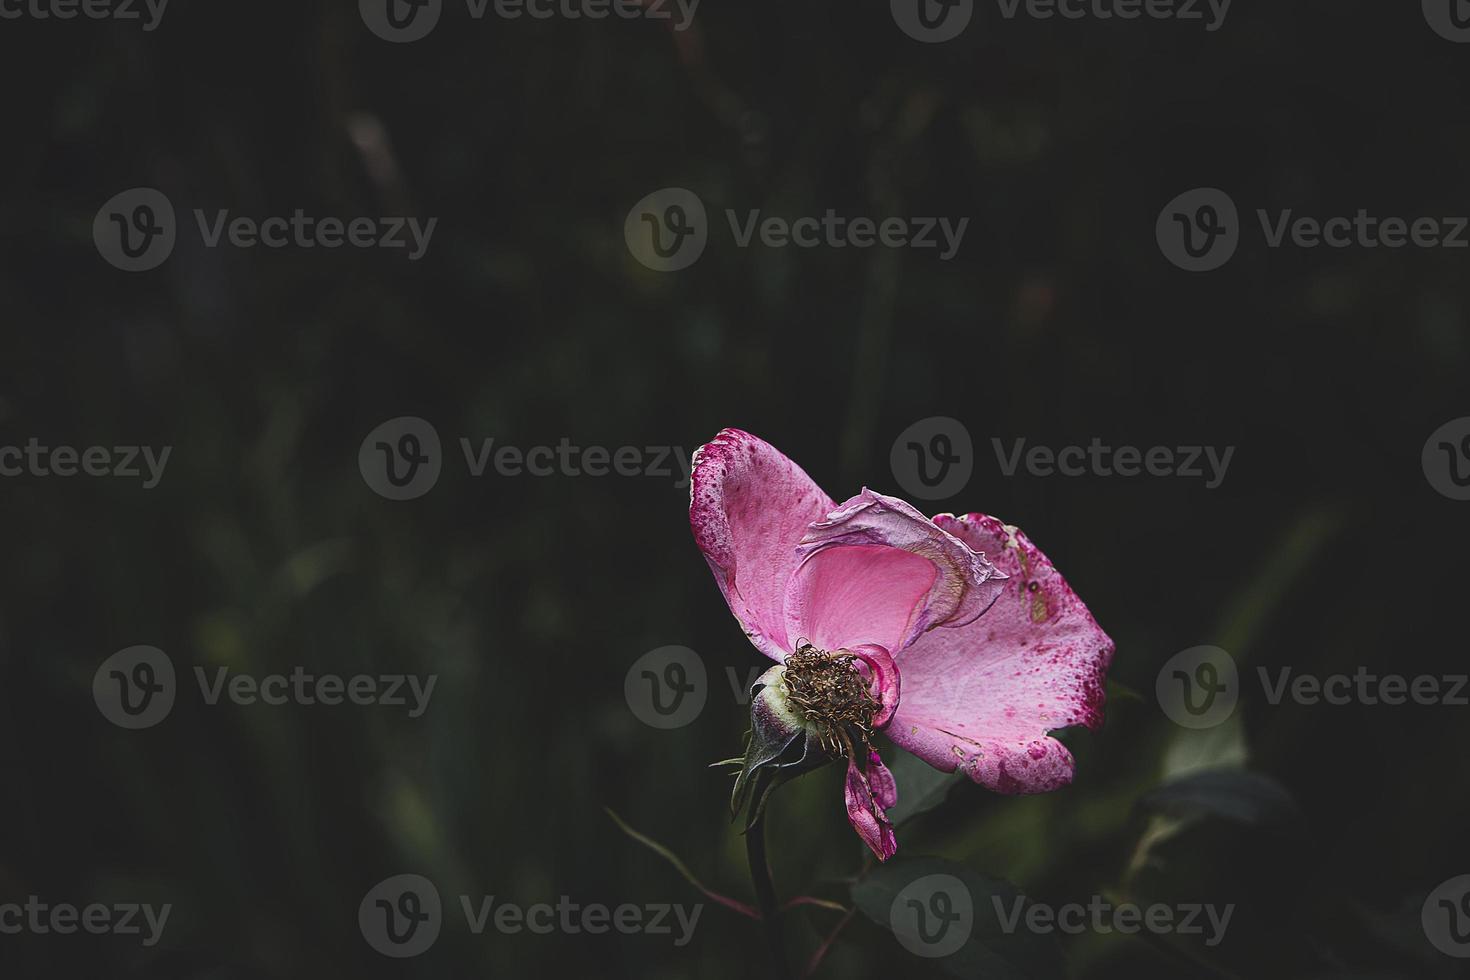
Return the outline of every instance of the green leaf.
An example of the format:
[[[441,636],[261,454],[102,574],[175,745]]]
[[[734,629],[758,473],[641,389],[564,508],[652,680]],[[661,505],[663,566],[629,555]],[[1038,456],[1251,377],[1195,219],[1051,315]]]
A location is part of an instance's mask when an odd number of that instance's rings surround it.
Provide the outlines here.
[[[936,769],[909,753],[897,752],[888,767],[896,780],[898,800],[896,805],[887,811],[890,822],[896,826],[943,803],[951,790],[963,778],[958,772],[946,773]]]
[[[1159,786],[1139,800],[1142,809],[1177,816],[1215,816],[1252,827],[1296,830],[1304,825],[1304,817],[1290,794],[1278,783],[1265,775],[1241,769],[1215,769],[1194,773]]]
[[[852,886],[852,899],[865,916],[894,933],[896,940],[918,958],[928,960],[950,975],[968,980],[1048,980],[1067,975],[1055,934],[1029,931],[1025,922],[1030,905],[1012,884],[979,874],[966,866],[938,858],[897,859],[878,866]]]

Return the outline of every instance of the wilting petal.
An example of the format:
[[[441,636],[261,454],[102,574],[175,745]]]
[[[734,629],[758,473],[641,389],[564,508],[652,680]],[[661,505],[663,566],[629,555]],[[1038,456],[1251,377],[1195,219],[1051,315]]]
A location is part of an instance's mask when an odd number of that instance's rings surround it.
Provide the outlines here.
[[[873,728],[880,729],[888,724],[896,710],[900,700],[901,686],[900,674],[896,664],[886,649],[875,644],[860,644],[848,649],[869,668],[869,682],[880,706],[871,723]]]
[[[1004,577],[988,561],[905,502],[866,489],[811,525],[800,545],[801,560],[789,585],[785,608],[787,636],[807,640],[822,649],[835,650],[868,642],[880,645],[896,655],[919,636],[936,627],[961,627],[975,620],[998,598]]]
[[[896,853],[896,840],[893,829],[881,807],[873,786],[854,760],[850,760],[845,786],[845,800],[849,821],[860,837],[881,861],[885,861]],[[893,792],[893,797],[896,803],[896,789],[892,786],[885,786],[883,793]],[[884,767],[883,772],[891,784],[893,778]]]
[[[1045,792],[1070,783],[1075,768],[1070,752],[1047,733],[1078,724],[1095,729],[1102,721],[1104,676],[1115,646],[1053,566],[1022,532],[990,517],[973,513],[961,519],[942,514],[935,522],[984,554],[1008,576],[1002,598],[981,618],[963,629],[930,631],[902,654],[903,698],[886,733],[894,742],[943,771],[961,769],[974,780],[1003,793]]]
[[[870,751],[866,773],[869,785],[879,806],[886,811],[896,805],[898,797],[896,781],[890,770],[886,767],[876,751]]]
[[[690,522],[696,541],[711,568],[731,610],[756,648],[779,662],[793,648],[786,635],[783,611],[787,584],[800,559],[797,548],[809,525],[834,509],[833,501],[794,463],[761,439],[736,429],[726,429],[695,452],[691,480]]]

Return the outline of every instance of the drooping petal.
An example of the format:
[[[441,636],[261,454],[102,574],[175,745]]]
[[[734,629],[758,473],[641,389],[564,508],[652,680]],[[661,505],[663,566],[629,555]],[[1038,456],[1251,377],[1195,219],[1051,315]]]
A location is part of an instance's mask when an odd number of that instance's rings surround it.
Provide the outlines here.
[[[822,519],[835,504],[793,461],[759,438],[737,429],[726,429],[694,453],[691,480],[690,520],[696,543],[702,551],[731,610],[756,648],[779,662],[793,647],[788,641],[783,613],[787,585],[801,557],[796,549],[811,523]]]
[[[898,657],[903,676],[903,697],[887,734],[897,744],[945,772],[961,769],[975,781],[1002,793],[1042,793],[1069,784],[1075,770],[1072,755],[1047,733],[1080,724],[1095,729],[1102,721],[1104,677],[1115,646],[1051,563],[1021,531],[985,515],[973,514],[960,518],[942,514],[935,522],[984,554],[1009,577],[1002,596],[982,618],[959,630],[933,630]]]
[[[855,760],[849,760],[845,789],[845,800],[849,821],[859,836],[881,861],[885,861],[896,853],[896,838],[892,827],[879,803],[879,799],[867,776],[858,766]],[[896,803],[896,789],[892,786],[885,786],[882,791],[886,795],[893,790],[893,798]],[[891,784],[892,778],[887,769],[881,770]]]
[[[866,775],[878,805],[886,811],[896,805],[898,798],[896,780],[890,770],[885,766],[877,752],[870,750]]]
[[[975,620],[998,598],[1004,578],[989,561],[901,500],[864,490],[812,525],[800,543],[801,560],[790,582],[785,605],[787,635],[794,640],[803,638],[822,649],[835,650],[873,642],[896,655],[921,635],[937,627],[961,627]]]

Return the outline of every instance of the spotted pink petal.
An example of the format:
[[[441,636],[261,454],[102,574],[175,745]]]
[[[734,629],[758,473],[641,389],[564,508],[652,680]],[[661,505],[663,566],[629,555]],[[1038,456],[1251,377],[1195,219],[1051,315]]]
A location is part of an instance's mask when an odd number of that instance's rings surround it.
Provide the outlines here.
[[[858,766],[856,761],[850,758],[845,785],[845,801],[849,821],[859,836],[882,862],[896,854],[897,846],[893,828],[883,811],[896,801],[896,788],[891,773],[877,760],[876,773],[872,767],[866,775]],[[871,781],[876,775],[879,784],[876,788]],[[884,805],[884,799],[893,801]]]
[[[903,501],[865,489],[812,525],[799,544],[802,559],[789,583],[785,608],[787,636],[805,639],[822,649],[835,650],[873,642],[896,655],[921,635],[936,627],[961,627],[974,621],[998,598],[1004,578],[990,562]]]
[[[796,549],[811,523],[820,521],[835,505],[801,468],[763,440],[737,429],[725,429],[694,454],[691,482],[690,520],[695,539],[711,568],[730,609],[757,650],[780,662],[794,647],[786,631],[784,608],[787,585],[801,558]]]
[[[927,632],[897,659],[903,676],[903,696],[887,734],[893,741],[942,771],[962,770],[975,781],[1002,793],[1040,793],[1070,784],[1075,766],[1070,752],[1048,733],[1078,724],[1095,729],[1102,721],[1104,676],[1115,646],[1050,562],[1021,531],[985,515],[973,514],[960,518],[942,514],[934,521],[984,555],[1008,576],[1003,595],[983,617],[962,629]]]

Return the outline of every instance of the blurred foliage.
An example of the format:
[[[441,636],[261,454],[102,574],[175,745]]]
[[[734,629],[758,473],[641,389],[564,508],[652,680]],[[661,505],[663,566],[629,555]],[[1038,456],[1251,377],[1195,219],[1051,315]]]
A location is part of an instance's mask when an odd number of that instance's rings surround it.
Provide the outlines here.
[[[727,816],[728,779],[709,763],[739,753],[745,710],[722,682],[757,665],[686,531],[687,490],[664,478],[469,477],[457,441],[693,448],[727,424],[753,430],[789,453],[839,500],[864,484],[892,492],[888,445],[913,420],[949,414],[976,437],[976,479],[943,509],[988,511],[1028,530],[1119,646],[1107,726],[1066,736],[1079,762],[1074,786],[1040,798],[1000,798],[966,782],[900,828],[901,857],[938,856],[1053,905],[1092,897],[1239,903],[1219,949],[1123,935],[1064,937],[1068,977],[1457,977],[1423,941],[1417,910],[1430,889],[1467,869],[1465,709],[1268,705],[1250,682],[1233,723],[1200,735],[1174,728],[1152,702],[1156,670],[1179,649],[1216,643],[1242,664],[1317,672],[1464,670],[1465,508],[1433,493],[1418,465],[1425,435],[1465,410],[1470,289],[1461,252],[1269,249],[1250,237],[1224,270],[1189,276],[1162,261],[1152,234],[1159,207],[1186,187],[1221,185],[1242,205],[1315,214],[1463,215],[1470,206],[1465,53],[1428,32],[1415,6],[1316,1],[1237,8],[1216,34],[1175,22],[1006,21],[984,4],[961,40],[931,48],[903,37],[882,5],[704,2],[687,36],[641,21],[468,21],[454,4],[430,39],[395,47],[368,34],[351,2],[174,3],[158,32],[87,22],[0,21],[7,141],[0,205],[0,443],[175,446],[157,490],[107,480],[9,479],[0,482],[0,749],[9,791],[0,824],[0,897],[174,902],[166,941],[150,950],[109,937],[0,938],[5,976],[767,977],[754,924],[711,906],[687,948],[656,935],[472,935],[454,922],[419,960],[385,961],[357,935],[357,902],[376,881],[407,870],[434,878],[444,896],[492,894],[514,902],[699,902],[698,892],[607,820],[605,805],[683,857],[710,888],[748,900],[743,847]],[[187,670],[438,673],[433,709],[417,720],[392,710],[209,707],[183,697],[166,724],[140,733],[111,728],[90,703],[92,671],[116,649],[156,644]],[[430,254],[205,249],[187,236],[159,271],[129,276],[100,262],[89,234],[100,201],[140,184],[164,189],[180,211],[440,216]],[[633,263],[621,238],[630,202],[669,184],[693,188],[712,210],[972,217],[955,260],[892,251],[739,249],[718,236],[695,267],[663,277]],[[778,889],[842,901],[863,857],[840,808],[840,773],[828,769],[783,788],[769,815]],[[1226,482],[1002,476],[988,461],[990,437],[1084,445],[1094,435],[1117,444],[1238,446]],[[393,504],[370,493],[355,469],[359,441],[385,418],[427,417],[446,441],[446,474],[426,498]],[[711,700],[698,721],[674,732],[642,726],[622,702],[623,672],[645,650],[690,645],[710,666]],[[1302,820],[1292,833],[1242,820],[1234,805],[1161,807],[1187,778],[1224,767],[1268,777]],[[856,915],[839,934],[821,976],[925,976],[882,926]],[[793,959],[813,951],[839,915],[818,906],[790,913]]]

